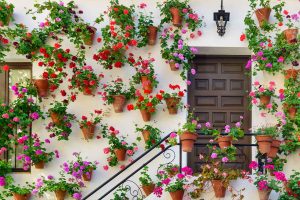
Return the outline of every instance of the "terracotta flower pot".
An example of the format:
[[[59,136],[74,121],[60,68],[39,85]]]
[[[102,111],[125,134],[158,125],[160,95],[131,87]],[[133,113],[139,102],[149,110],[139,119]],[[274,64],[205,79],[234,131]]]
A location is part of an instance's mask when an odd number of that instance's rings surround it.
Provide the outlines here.
[[[220,136],[222,137],[218,138],[218,141],[217,141],[221,149],[227,148],[228,147],[232,145],[232,140],[233,140],[232,136]]]
[[[288,29],[284,31],[284,35],[286,40],[289,44],[292,44],[297,43],[297,39],[298,29]]]
[[[59,200],[64,200],[67,193],[65,190],[58,190],[54,191],[55,193],[56,199]]]
[[[97,30],[95,27],[93,27],[90,26],[86,28],[89,30],[90,35],[85,37],[84,39],[84,43],[85,45],[89,45],[89,46],[93,45],[94,37],[95,39],[95,34]]]
[[[297,112],[297,108],[295,106],[291,106],[288,108],[288,112],[290,119],[295,119]]]
[[[149,26],[148,29],[148,44],[150,45],[154,45],[156,44],[157,36],[158,28],[154,26]]]
[[[80,127],[82,131],[83,135],[86,140],[89,139],[93,139],[95,130],[95,125],[93,124],[89,126],[86,126],[80,125]]]
[[[297,76],[298,76],[299,70],[293,69],[287,69],[289,70],[285,70],[285,79],[287,80],[291,78],[294,80],[296,80]]]
[[[226,188],[221,180],[211,180],[215,195],[216,198],[224,198],[226,194],[226,189],[228,188]]]
[[[258,188],[259,199],[262,200],[268,200],[271,192],[273,190],[269,189],[265,190],[259,190]]]
[[[49,81],[46,79],[34,79],[33,82],[36,88],[37,88],[38,96],[41,97],[46,97],[48,96],[49,88]]]
[[[261,9],[257,9],[255,12],[256,15],[259,22],[259,26],[262,27],[262,25],[265,23],[263,22],[268,22],[269,20],[270,15],[271,11],[271,8],[259,8]]]
[[[172,199],[173,200],[182,200],[184,195],[184,190],[178,190],[180,191],[170,192],[169,192]]]
[[[84,173],[82,175],[83,180],[86,181],[91,181],[93,173],[93,169],[90,169],[89,171],[89,175],[88,175]]]
[[[265,153],[269,153],[269,152],[271,148],[272,140],[272,136],[266,135],[257,135],[256,138],[258,145],[258,146],[260,153],[265,154]]]
[[[146,110],[144,110],[140,109],[141,114],[144,121],[145,122],[147,122],[151,120],[151,113]]]
[[[265,106],[270,103],[271,97],[272,96],[267,96],[264,95],[260,96],[260,104]]]
[[[61,117],[58,113],[51,111],[49,111],[49,114],[52,121],[55,125],[59,125],[61,123],[61,119],[60,121]]]
[[[126,155],[126,149],[115,149],[114,151],[119,162],[120,161],[125,161]]]
[[[281,142],[280,140],[273,140],[271,144],[271,148],[267,155],[269,158],[275,158],[277,155]]]
[[[152,83],[150,82],[147,76],[142,76],[141,79],[142,84],[143,88],[143,90],[146,90],[150,93],[152,93],[153,89]]]
[[[182,24],[182,19],[181,12],[178,8],[172,7],[171,9],[170,7],[170,12],[172,16],[172,22],[174,26],[180,27]]]
[[[173,115],[176,114],[177,114],[178,108],[179,107],[177,107],[180,101],[180,98],[172,97],[168,98],[165,99],[167,106],[169,114]]]
[[[29,200],[31,196],[31,194],[30,193],[22,195],[22,194],[13,193],[14,200]]]
[[[173,61],[170,61],[169,63],[171,71],[177,71],[180,69],[178,68],[177,68],[175,64],[177,64]]]
[[[146,196],[146,197],[150,195],[152,193],[153,193],[155,186],[152,182],[150,185],[142,186],[142,188]]]
[[[180,134],[180,138],[182,146],[182,150],[185,152],[192,152],[194,145],[195,141],[197,140],[198,136],[197,134],[186,131],[184,133]]]
[[[95,88],[91,89],[89,88],[88,90],[84,89],[83,90],[83,95],[87,96],[91,96],[95,94],[94,93],[96,89]]]
[[[122,113],[126,102],[126,97],[123,95],[115,95],[113,96],[114,100],[113,105],[115,113]]]
[[[38,169],[44,169],[45,163],[44,161],[41,161],[37,163],[34,163],[35,168]]]
[[[145,143],[150,140],[150,135],[151,135],[150,131],[146,130],[143,130],[142,133]]]

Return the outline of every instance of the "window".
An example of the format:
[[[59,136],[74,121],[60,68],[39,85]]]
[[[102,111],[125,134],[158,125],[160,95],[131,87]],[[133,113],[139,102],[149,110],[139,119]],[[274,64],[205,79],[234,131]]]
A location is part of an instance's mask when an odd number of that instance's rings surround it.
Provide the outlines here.
[[[6,64],[10,67],[9,71],[3,71],[0,75],[0,100],[5,103],[7,104],[15,100],[15,97],[10,89],[12,85],[16,83],[21,82],[26,79],[31,79],[32,75],[32,64],[30,63],[4,63]],[[11,161],[13,167],[13,171],[16,172],[23,172],[23,165],[22,161],[18,161],[16,158],[22,151],[23,147],[21,146],[13,146],[12,149],[0,159],[5,159]],[[16,127],[14,131],[17,131],[17,127]]]

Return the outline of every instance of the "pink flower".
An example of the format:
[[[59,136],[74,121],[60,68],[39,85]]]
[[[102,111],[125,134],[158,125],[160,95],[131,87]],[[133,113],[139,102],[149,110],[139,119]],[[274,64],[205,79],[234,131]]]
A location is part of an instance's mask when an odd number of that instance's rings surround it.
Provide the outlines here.
[[[252,100],[252,104],[257,104],[258,103],[257,99],[253,98]]]
[[[262,87],[261,86],[258,90],[260,91],[258,92],[264,92],[266,90]]]
[[[134,150],[134,152],[138,151],[138,149],[139,149],[136,145],[133,150]]]
[[[162,195],[162,191],[163,191],[162,187],[158,187],[154,188],[153,194],[154,193],[157,197],[161,197]]]
[[[211,156],[212,159],[216,159],[218,155],[217,153],[212,153]]]
[[[125,168],[125,165],[121,165],[120,168],[122,170],[126,169]]]
[[[0,186],[3,187],[6,185],[6,181],[5,177],[0,176]]]
[[[169,178],[162,180],[162,183],[166,185],[170,185],[169,184],[171,181],[171,179]]]
[[[192,168],[185,166],[187,167],[184,167],[182,168],[182,172],[186,175],[192,175],[193,173],[193,172]]]
[[[255,86],[259,86],[260,85],[259,81],[255,81],[254,84]]]
[[[249,164],[249,168],[252,169],[257,169],[258,165],[259,164],[255,161],[253,161]]]
[[[127,150],[127,154],[130,156],[132,156],[134,152],[131,150]]]
[[[284,61],[284,57],[280,56],[277,61],[281,63],[285,62]]]
[[[186,81],[187,85],[191,85],[191,81],[189,80]]]
[[[170,138],[176,138],[177,136],[177,134],[173,132],[170,134]]]
[[[110,148],[106,147],[108,148],[104,148],[103,150],[104,154],[108,154],[110,152]]]
[[[272,104],[270,103],[268,104],[267,104],[266,108],[271,109],[272,109]]]
[[[229,161],[230,160],[226,157],[223,157],[222,160],[223,163],[225,163]]]
[[[2,118],[8,119],[9,117],[10,116],[6,113],[2,115]]]
[[[196,74],[196,71],[193,67],[191,70],[191,74],[194,75]]]
[[[103,168],[106,172],[109,168],[108,165],[104,165],[106,166],[103,166]]]
[[[274,172],[274,174],[277,180],[285,182],[287,181],[285,174],[282,172]]]
[[[124,147],[127,143],[125,141],[122,141],[121,143]]]
[[[185,176],[183,174],[179,173],[178,175],[177,173],[177,178],[179,179],[183,179]]]
[[[255,92],[251,91],[249,94],[249,96],[254,97],[255,96]]]

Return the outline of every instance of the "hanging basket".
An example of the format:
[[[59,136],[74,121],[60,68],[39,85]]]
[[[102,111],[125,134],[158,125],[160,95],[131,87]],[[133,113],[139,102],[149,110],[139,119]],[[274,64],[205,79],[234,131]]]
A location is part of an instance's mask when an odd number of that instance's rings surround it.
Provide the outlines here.
[[[125,161],[126,155],[126,149],[115,149],[114,151],[116,155],[118,161]]]
[[[86,140],[91,139],[93,139],[95,130],[95,125],[93,124],[89,126],[85,126],[81,124],[80,127],[82,131],[83,135]]]
[[[286,40],[289,44],[293,44],[298,42],[297,41],[298,29],[288,29],[283,32]]]
[[[258,148],[260,153],[262,154],[269,153],[271,149],[272,140],[272,136],[266,135],[257,135],[256,137],[255,135],[258,144]]]
[[[180,101],[180,98],[174,97],[169,97],[171,98],[166,98],[165,100],[167,105],[168,111],[170,115],[174,115],[177,114],[178,110],[178,105]]]
[[[33,79],[33,82],[36,88],[37,88],[38,96],[41,97],[47,97],[49,92],[49,81],[46,79]]]
[[[182,146],[182,151],[187,152],[192,152],[194,145],[194,144],[196,141],[198,137],[199,136],[195,133],[193,133],[186,131],[181,134],[180,133],[180,138]]]
[[[142,188],[146,196],[146,197],[150,195],[152,193],[153,193],[155,186],[152,182],[150,185],[148,185],[142,186]]]
[[[258,188],[259,199],[262,200],[269,200],[269,197],[272,190],[271,189],[263,190],[259,190]]]
[[[224,183],[220,180],[211,180],[215,195],[216,198],[224,198],[226,194],[226,189],[227,189],[224,185]]]
[[[156,44],[157,36],[158,28],[155,26],[149,26],[148,29],[148,45],[154,45]]]
[[[232,145],[232,140],[233,140],[232,136],[223,136],[219,137],[217,141],[221,149],[227,148],[228,147]]]
[[[113,105],[115,113],[122,113],[126,102],[126,98],[125,95],[114,95],[113,98],[114,100]]]
[[[261,9],[257,9],[255,12],[257,18],[259,23],[259,26],[262,27],[264,23],[269,22],[270,12],[271,14],[271,8],[259,8]]]
[[[64,200],[66,196],[67,192],[64,190],[58,190],[54,191],[54,192],[57,200]]]
[[[181,12],[178,8],[172,7],[171,9],[170,7],[170,12],[172,16],[172,22],[174,26],[179,27],[182,25],[182,19]]]
[[[180,191],[170,192],[169,192],[172,199],[173,200],[182,200],[184,195],[184,191],[182,190],[178,190]]]

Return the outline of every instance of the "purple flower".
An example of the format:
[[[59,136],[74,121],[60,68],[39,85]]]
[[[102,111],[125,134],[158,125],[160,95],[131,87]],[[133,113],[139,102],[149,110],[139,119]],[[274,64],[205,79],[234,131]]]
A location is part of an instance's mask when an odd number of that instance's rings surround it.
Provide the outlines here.
[[[187,175],[192,175],[193,173],[193,172],[192,168],[185,166],[187,167],[183,167],[182,170],[182,172]]]
[[[238,128],[242,127],[241,126],[241,122],[238,122],[234,125]]]
[[[56,22],[60,22],[61,20],[62,19],[57,17],[55,20]]]
[[[261,51],[259,51],[257,54],[257,56],[261,57],[265,54]]]
[[[250,60],[249,59],[245,67],[247,69],[251,69],[252,65],[252,61]]]
[[[193,67],[191,70],[191,74],[194,75],[196,74],[196,71]]]
[[[154,188],[153,194],[154,193],[157,197],[161,197],[162,195],[162,191],[163,191],[162,187],[158,187]]]
[[[78,193],[74,193],[73,196],[74,199],[79,200],[82,198],[82,194],[77,192]]]
[[[44,22],[40,22],[39,26],[40,28],[44,28],[45,27],[45,23]]]
[[[43,153],[43,151],[39,149],[35,151],[36,155],[42,155]]]
[[[216,157],[218,156],[217,153],[212,153],[211,156],[212,159],[218,158]]]
[[[0,176],[0,186],[2,187],[6,185],[6,181],[5,177]]]
[[[185,176],[183,174],[179,173],[178,175],[177,173],[177,178],[179,179],[183,179]]]
[[[268,63],[267,62],[266,67],[271,68],[272,68],[272,63]]]
[[[28,91],[27,88],[22,88],[22,92],[25,93],[29,92]]]
[[[15,122],[19,122],[19,118],[18,117],[14,117],[13,120]]]
[[[197,53],[198,51],[198,49],[194,47],[190,48],[190,49],[193,53]]]
[[[47,179],[48,178],[50,180],[52,180],[54,177],[52,175],[48,175]]]
[[[209,128],[211,127],[211,123],[210,122],[206,122],[205,125],[208,129]]]
[[[14,85],[10,88],[14,91],[17,92],[18,91],[18,87],[15,85]]]
[[[229,161],[230,160],[226,157],[223,157],[222,160],[223,163],[225,163]]]
[[[50,140],[49,139],[45,139],[45,143],[50,143]]]
[[[30,114],[30,116],[32,119],[37,120],[39,118],[39,114],[36,112],[34,112]]]
[[[171,179],[167,178],[168,179],[164,179],[162,182],[163,184],[168,185],[169,185],[169,184],[171,181]]]
[[[60,6],[64,6],[64,2],[60,2],[59,4]]]

